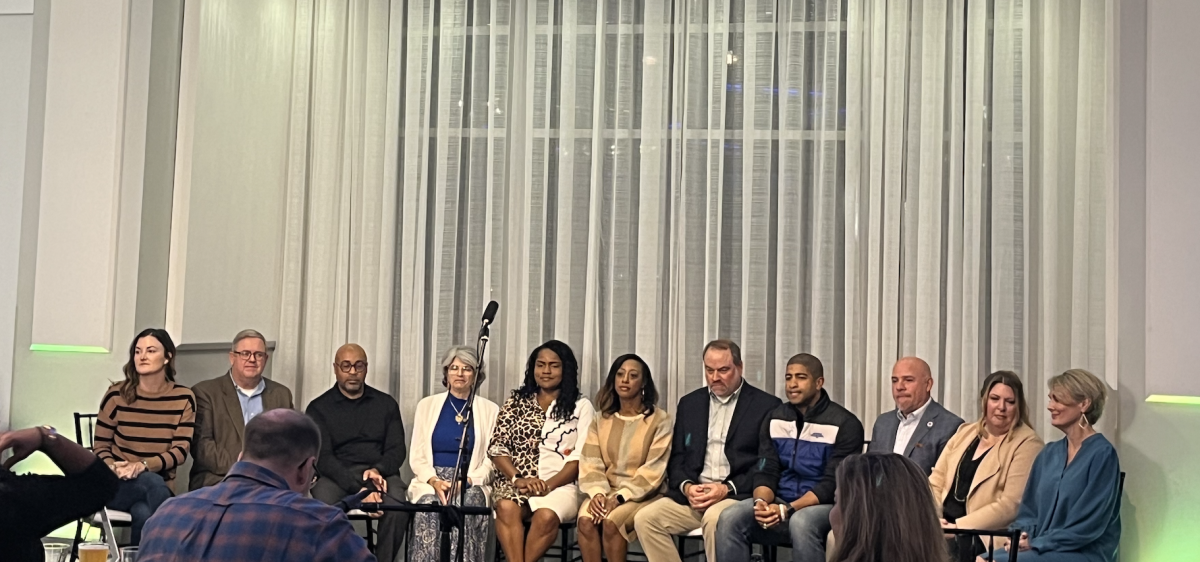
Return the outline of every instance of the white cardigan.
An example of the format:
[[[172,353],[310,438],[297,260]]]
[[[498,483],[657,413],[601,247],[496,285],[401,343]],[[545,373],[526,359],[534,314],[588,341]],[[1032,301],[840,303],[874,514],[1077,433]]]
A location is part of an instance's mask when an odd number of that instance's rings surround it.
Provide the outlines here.
[[[433,487],[428,484],[428,480],[436,476],[434,469],[431,436],[449,392],[443,392],[422,399],[417,405],[412,436],[410,464],[414,477],[407,490],[407,497],[410,502],[415,502],[425,495],[435,494]],[[490,487],[493,465],[487,453],[499,409],[496,403],[477,395],[474,404],[473,423],[474,439],[468,476],[474,484],[480,487],[490,502],[491,491]]]

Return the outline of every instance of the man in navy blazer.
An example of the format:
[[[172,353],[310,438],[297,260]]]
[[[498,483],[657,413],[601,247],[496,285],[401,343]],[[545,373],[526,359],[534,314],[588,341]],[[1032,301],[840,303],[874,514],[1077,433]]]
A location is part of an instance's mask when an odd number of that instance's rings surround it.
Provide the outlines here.
[[[652,562],[669,562],[681,560],[671,536],[702,528],[708,560],[715,560],[715,534],[720,511],[752,495],[754,468],[759,462],[759,431],[766,416],[781,403],[780,399],[752,386],[742,378],[743,366],[737,343],[720,338],[706,345],[703,356],[707,386],[682,396],[676,409],[671,452],[668,460],[666,496],[643,507],[635,516],[635,529],[647,558]]]
[[[934,383],[929,365],[922,359],[915,357],[905,357],[897,361],[892,370],[892,393],[897,409],[880,414],[874,425],[869,451],[892,452],[906,456],[923,469],[928,476],[931,472],[947,442],[964,422],[961,418],[947,410],[931,398],[931,391]]]

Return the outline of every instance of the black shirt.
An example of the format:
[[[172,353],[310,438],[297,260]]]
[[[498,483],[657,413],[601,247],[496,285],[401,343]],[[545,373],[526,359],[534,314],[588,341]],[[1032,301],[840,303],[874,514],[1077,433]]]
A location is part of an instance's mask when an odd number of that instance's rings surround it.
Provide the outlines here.
[[[317,465],[320,476],[331,479],[345,490],[358,490],[362,485],[362,473],[350,468],[363,466],[376,468],[384,478],[397,474],[406,457],[405,431],[397,402],[386,394],[364,384],[363,396],[352,400],[347,397],[335,386],[308,404],[306,412],[317,424],[321,430],[322,445]]]
[[[43,561],[42,537],[70,522],[97,512],[116,495],[119,480],[101,459],[97,459],[82,473],[65,476],[37,475],[17,475],[0,467],[0,557],[8,562]]]
[[[981,462],[990,452],[990,448],[977,458],[973,458],[980,441],[977,436],[965,451],[959,462],[957,473],[950,491],[946,496],[943,502],[943,518],[952,523],[966,515],[966,509],[965,502],[969,494],[974,477]]]

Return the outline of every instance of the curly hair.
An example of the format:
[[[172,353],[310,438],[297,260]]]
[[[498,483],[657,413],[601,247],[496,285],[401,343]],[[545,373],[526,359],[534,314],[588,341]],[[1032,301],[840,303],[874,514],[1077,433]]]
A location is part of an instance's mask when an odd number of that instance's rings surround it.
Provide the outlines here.
[[[529,398],[534,396],[539,392],[539,387],[536,382],[534,372],[538,354],[543,350],[548,350],[556,354],[561,361],[562,376],[559,388],[560,392],[556,400],[554,409],[549,413],[551,418],[559,420],[569,420],[573,415],[576,403],[580,397],[578,381],[578,363],[570,347],[566,344],[557,340],[549,340],[533,350],[528,359],[522,386],[514,390],[512,394],[514,398]]]

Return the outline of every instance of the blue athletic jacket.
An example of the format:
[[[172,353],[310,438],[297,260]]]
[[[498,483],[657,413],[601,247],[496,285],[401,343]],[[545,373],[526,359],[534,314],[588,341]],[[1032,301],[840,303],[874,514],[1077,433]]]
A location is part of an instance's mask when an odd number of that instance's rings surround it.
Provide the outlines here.
[[[823,388],[817,402],[802,416],[796,406],[786,402],[774,409],[763,422],[760,431],[760,457],[754,479],[754,487],[765,486],[774,491],[778,499],[789,502],[794,501],[810,491],[814,492],[821,504],[833,504],[836,485],[835,475],[838,465],[846,456],[863,453],[864,429],[859,419],[843,407],[831,401]]]

